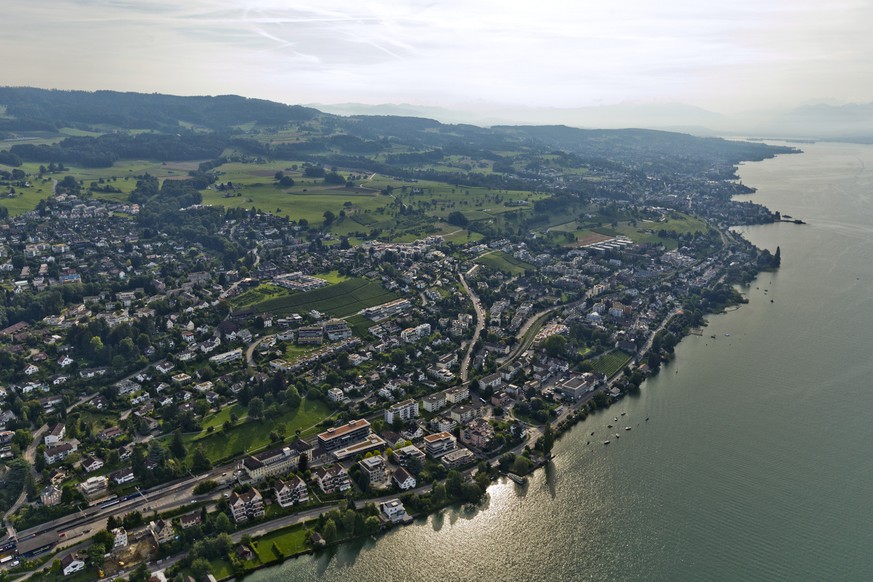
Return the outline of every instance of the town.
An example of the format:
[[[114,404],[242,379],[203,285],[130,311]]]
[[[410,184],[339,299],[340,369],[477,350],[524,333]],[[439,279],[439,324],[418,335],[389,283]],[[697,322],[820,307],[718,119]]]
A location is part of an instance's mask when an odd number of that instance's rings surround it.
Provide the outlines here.
[[[549,460],[555,438],[588,415],[632,393],[667,360],[681,337],[704,325],[704,315],[743,300],[734,288],[761,270],[778,267],[779,252],[760,251],[728,228],[732,225],[779,220],[765,208],[730,199],[747,191],[732,178],[733,159],[707,159],[708,176],[652,168],[648,177],[637,172],[638,151],[625,169],[595,161],[586,165],[587,194],[572,190],[582,160],[548,165],[558,155],[550,151],[515,175],[513,187],[466,190],[462,183],[438,182],[434,167],[418,167],[418,179],[352,164],[269,162],[257,157],[198,162],[188,176],[158,178],[146,172],[85,182],[86,169],[46,167],[30,161],[1,175],[11,196],[41,188],[45,195],[32,210],[11,215],[0,224],[0,285],[4,298],[0,334],[0,507],[5,513],[0,563],[5,575],[28,574],[86,580],[119,576],[146,581],[154,571],[167,578],[225,578],[351,538],[373,534],[452,504],[477,504],[502,474],[517,481]],[[232,203],[267,188],[329,188],[342,210],[323,210],[324,222]],[[271,184],[230,183],[224,171],[243,166]],[[484,207],[461,213],[465,196]],[[451,164],[474,166],[478,160],[453,157]]]

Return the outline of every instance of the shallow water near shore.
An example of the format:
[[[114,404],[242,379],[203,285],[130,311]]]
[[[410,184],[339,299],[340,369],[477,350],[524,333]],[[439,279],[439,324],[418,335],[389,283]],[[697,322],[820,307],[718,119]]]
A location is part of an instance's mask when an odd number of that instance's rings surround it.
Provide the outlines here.
[[[376,539],[359,541],[254,573],[246,581],[328,580],[853,580],[873,579],[873,424],[869,419],[873,404],[873,146],[822,143],[802,145],[805,152],[741,166],[742,182],[759,190],[748,198],[807,222],[804,226],[784,223],[736,229],[759,247],[782,250],[782,269],[762,275],[744,291],[750,302],[736,311],[710,317],[702,336],[688,336],[678,345],[675,358],[643,386],[642,392],[577,425],[557,443],[554,463],[532,475],[524,487],[503,479],[489,488],[489,500],[473,514],[452,508]],[[600,442],[616,431],[606,428],[622,411],[621,426],[632,426],[606,447]]]

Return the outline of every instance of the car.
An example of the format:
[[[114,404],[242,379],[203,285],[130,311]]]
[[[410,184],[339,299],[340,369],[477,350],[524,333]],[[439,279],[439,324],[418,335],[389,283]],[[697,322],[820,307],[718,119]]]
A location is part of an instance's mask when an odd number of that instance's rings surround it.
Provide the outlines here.
[[[220,475],[223,477],[227,475],[227,474],[228,473],[224,472]]]
[[[230,494],[226,492],[223,494],[223,498],[228,499],[230,495]]]

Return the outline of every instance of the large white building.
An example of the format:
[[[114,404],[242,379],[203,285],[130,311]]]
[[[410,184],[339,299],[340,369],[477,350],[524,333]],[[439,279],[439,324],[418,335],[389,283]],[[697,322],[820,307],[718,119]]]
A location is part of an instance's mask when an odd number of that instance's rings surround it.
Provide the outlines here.
[[[412,399],[408,399],[392,405],[385,410],[384,417],[386,423],[393,424],[396,419],[407,422],[419,416],[418,402]]]

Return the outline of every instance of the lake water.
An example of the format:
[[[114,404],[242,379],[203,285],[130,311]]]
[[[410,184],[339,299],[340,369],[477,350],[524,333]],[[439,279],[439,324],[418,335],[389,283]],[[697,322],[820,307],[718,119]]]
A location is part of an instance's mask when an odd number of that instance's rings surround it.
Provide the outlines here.
[[[745,292],[751,302],[736,311],[711,317],[704,335],[685,338],[676,349],[676,358],[645,384],[641,393],[578,425],[558,442],[553,466],[537,472],[523,489],[508,481],[490,487],[488,504],[472,515],[450,509],[380,538],[344,545],[319,555],[293,560],[246,578],[253,582],[297,580],[405,580],[873,580],[873,307],[873,147],[822,143],[801,145],[805,152],[741,166],[742,182],[759,189],[750,199],[805,221],[809,225],[777,224],[737,229],[761,248],[782,249],[782,269],[761,275]],[[620,424],[634,428],[606,447],[599,443],[614,431],[605,428],[619,412],[627,412]]]

